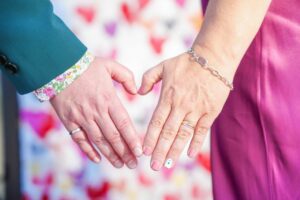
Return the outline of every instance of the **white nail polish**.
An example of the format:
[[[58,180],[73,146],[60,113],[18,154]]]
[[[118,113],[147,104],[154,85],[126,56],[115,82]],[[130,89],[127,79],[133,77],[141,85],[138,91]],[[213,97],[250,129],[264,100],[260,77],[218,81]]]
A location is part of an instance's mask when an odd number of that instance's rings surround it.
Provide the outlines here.
[[[134,147],[134,152],[135,156],[140,157],[143,153],[143,152],[141,147],[136,147],[135,149]]]
[[[173,164],[173,160],[171,159],[167,159],[165,162],[164,166],[166,166],[164,167],[169,169],[172,168]]]

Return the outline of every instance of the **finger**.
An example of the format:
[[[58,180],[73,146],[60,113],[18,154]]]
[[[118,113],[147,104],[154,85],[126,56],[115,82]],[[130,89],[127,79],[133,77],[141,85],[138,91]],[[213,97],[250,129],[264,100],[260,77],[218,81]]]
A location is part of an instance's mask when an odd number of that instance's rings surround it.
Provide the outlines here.
[[[104,136],[118,155],[126,164],[131,170],[137,166],[137,162],[136,158],[132,153],[117,129],[111,119],[109,115],[106,113],[107,114],[102,114],[102,115],[97,122]]]
[[[185,114],[181,111],[173,109],[170,114],[162,130],[155,148],[152,154],[151,164],[151,168],[154,170],[160,170],[166,158],[166,156],[178,132],[180,126],[184,118]]]
[[[126,91],[132,94],[136,94],[137,93],[137,89],[133,73],[128,69],[122,65],[116,62],[112,62],[109,66],[110,66],[110,71],[112,79],[122,84]]]
[[[96,163],[99,163],[101,159],[101,157],[97,151],[95,149],[89,140],[85,132],[81,129],[82,130],[71,135],[71,137],[76,144],[77,142],[77,144],[83,153],[92,161]],[[75,128],[71,128],[67,130],[75,130]],[[76,127],[76,126],[74,126],[72,127]]]
[[[144,154],[148,156],[151,155],[156,145],[160,133],[171,110],[171,108],[170,104],[165,102],[166,101],[161,100],[158,105],[154,112],[151,120],[149,124],[147,132],[144,139],[143,150]]]
[[[191,142],[189,147],[188,154],[189,157],[193,158],[199,153],[205,139],[209,129],[211,127],[214,118],[207,114],[204,114],[199,120],[196,126],[194,134]]]
[[[186,116],[183,122],[182,122],[177,135],[170,149],[166,158],[165,165],[163,165],[167,168],[170,168],[174,166],[178,159],[180,155],[183,151],[190,138],[193,134],[194,132],[195,126],[197,122],[198,117],[197,117],[190,114]]]
[[[105,138],[97,125],[94,121],[91,121],[82,126],[83,128],[86,132],[90,141],[96,145],[96,146],[100,151],[109,161],[114,167],[119,168],[123,167],[124,163],[123,162],[112,148]]]
[[[139,94],[144,95],[148,93],[148,92],[152,90],[153,86],[162,79],[163,67],[163,63],[160,63],[160,64],[152,68],[146,72],[145,72],[143,76],[142,83],[138,92]]]
[[[132,152],[133,152],[135,156],[139,157],[143,154],[141,142],[127,112],[117,97],[116,99],[112,102],[112,106],[109,107],[109,113],[112,120],[116,127],[127,144]]]

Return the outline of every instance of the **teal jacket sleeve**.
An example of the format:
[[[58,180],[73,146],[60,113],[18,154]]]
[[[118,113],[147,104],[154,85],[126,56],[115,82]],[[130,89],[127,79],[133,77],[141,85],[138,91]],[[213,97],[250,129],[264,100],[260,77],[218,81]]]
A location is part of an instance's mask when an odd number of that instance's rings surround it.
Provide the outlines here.
[[[20,94],[24,94],[32,91],[44,85],[49,82],[57,76],[65,71],[74,64],[84,55],[86,48],[79,40],[53,12],[52,3],[48,0],[0,0],[0,67],[4,75],[8,77],[13,83]]]

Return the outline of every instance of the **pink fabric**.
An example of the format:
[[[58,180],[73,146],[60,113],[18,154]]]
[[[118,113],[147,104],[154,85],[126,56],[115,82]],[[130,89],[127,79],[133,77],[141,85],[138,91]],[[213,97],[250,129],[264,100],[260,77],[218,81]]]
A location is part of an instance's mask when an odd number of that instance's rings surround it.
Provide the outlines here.
[[[273,0],[263,24],[243,59],[240,65],[234,80],[235,89],[230,95],[221,114],[216,121],[212,129],[212,154],[213,188],[214,199],[228,200],[237,199],[251,199],[255,200],[262,199],[294,200],[300,198],[300,0]]]

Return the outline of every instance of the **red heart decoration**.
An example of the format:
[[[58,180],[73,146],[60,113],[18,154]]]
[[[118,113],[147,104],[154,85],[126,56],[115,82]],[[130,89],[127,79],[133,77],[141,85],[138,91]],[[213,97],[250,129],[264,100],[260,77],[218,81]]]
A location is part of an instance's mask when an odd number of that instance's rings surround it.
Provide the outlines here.
[[[166,39],[161,37],[157,37],[151,36],[150,38],[150,42],[151,46],[153,49],[155,53],[160,54],[162,50],[162,47]]]
[[[132,23],[133,22],[135,18],[135,14],[133,10],[131,9],[130,8],[127,3],[126,4],[125,2],[121,4],[121,11],[124,17],[128,23]]]
[[[102,184],[97,187],[88,186],[86,189],[87,191],[87,193],[90,199],[101,199],[106,197],[111,187],[110,183],[106,181],[105,180]]]
[[[199,165],[203,166],[206,170],[210,172],[211,171],[210,158],[209,154],[199,154],[197,157],[197,161]]]
[[[76,11],[80,17],[81,16],[87,23],[92,23],[95,17],[96,12],[95,11],[93,7],[78,7],[76,10]]]

